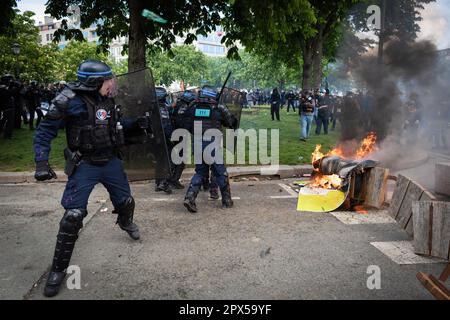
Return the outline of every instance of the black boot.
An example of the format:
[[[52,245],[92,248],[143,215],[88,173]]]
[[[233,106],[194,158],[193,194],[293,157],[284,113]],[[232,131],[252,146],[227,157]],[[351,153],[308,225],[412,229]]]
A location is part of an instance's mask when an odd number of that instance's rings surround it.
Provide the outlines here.
[[[175,165],[173,171],[173,173],[169,181],[170,186],[174,188],[179,190],[184,189],[184,184],[183,186],[180,182],[181,175],[185,167],[184,163],[179,165]]]
[[[228,179],[227,181],[227,185],[222,190],[221,188],[222,200],[222,208],[229,208],[233,207],[234,204],[231,197],[230,185]]]
[[[169,184],[166,180],[162,180],[158,182],[157,183],[155,189],[156,192],[163,191],[167,194],[171,194],[172,192],[172,190]]]
[[[219,191],[217,187],[211,187],[210,190],[210,194],[209,198],[212,200],[216,200],[219,199]]]
[[[43,294],[47,297],[52,297],[58,294],[61,285],[66,275],[66,270],[69,265],[72,254],[78,235],[79,230],[83,227],[82,220],[87,215],[87,211],[83,209],[68,209],[64,215],[60,223],[60,228],[57,236],[57,240],[52,267],[47,279]]]
[[[133,222],[133,220],[135,205],[134,198],[130,197],[118,208],[112,212],[118,214],[117,220],[116,222],[122,230],[128,233],[129,236],[134,240],[140,240],[140,234],[138,226]]]
[[[199,188],[197,187],[192,186],[192,184],[191,184],[186,194],[184,202],[184,206],[186,207],[188,211],[192,213],[196,213],[198,211],[196,205],[195,201],[199,191]]]

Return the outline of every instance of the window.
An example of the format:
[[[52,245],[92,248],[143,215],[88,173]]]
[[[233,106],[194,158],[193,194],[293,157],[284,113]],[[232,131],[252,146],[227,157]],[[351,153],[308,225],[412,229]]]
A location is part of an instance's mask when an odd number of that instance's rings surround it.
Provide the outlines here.
[[[203,45],[200,45],[200,50],[205,53],[212,54],[222,54],[225,52],[225,48],[222,46],[205,44],[201,44]]]

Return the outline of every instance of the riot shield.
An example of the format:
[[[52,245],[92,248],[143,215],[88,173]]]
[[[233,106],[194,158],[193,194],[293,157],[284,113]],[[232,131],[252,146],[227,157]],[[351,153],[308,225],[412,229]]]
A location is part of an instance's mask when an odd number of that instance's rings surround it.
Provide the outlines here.
[[[238,127],[239,129],[242,110],[246,97],[244,93],[237,90],[225,87],[223,90],[219,103],[225,105],[238,121]],[[237,137],[234,138],[233,149],[228,149],[228,144],[226,138],[226,133],[227,132],[223,131],[224,143],[229,152],[235,154],[237,145],[236,146]]]
[[[133,131],[125,131],[125,140],[127,145],[122,150],[125,165],[125,169],[130,180],[162,179],[170,177],[170,159],[162,125],[160,112],[156,97],[155,87],[153,78],[150,68],[128,73],[117,77],[118,87],[118,93],[115,99],[117,105],[119,105],[124,118],[132,118],[145,116],[149,117],[151,125],[151,130],[138,129]]]
[[[245,93],[238,91],[238,90],[225,87],[220,98],[220,99],[219,103],[225,105],[235,117],[237,120],[239,125],[240,123],[242,109],[246,99]]]

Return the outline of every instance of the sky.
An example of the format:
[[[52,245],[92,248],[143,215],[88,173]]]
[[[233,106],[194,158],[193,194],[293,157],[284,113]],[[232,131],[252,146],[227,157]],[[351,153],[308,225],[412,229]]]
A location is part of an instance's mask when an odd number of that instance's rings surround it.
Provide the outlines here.
[[[421,32],[419,35],[419,39],[425,39],[433,41],[439,49],[443,49],[450,48],[450,0],[437,0],[436,2],[426,5],[422,13],[423,20],[420,24],[421,28]],[[18,0],[18,7],[22,12],[27,10],[35,12],[36,16],[35,18],[36,22],[44,21],[45,4],[48,0]]]

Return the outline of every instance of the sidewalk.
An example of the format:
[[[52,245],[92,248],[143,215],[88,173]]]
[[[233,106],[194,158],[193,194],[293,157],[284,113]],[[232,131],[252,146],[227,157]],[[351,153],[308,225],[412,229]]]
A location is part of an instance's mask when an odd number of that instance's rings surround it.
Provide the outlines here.
[[[311,173],[312,169],[312,165],[297,165],[293,166],[287,165],[281,165],[279,166],[256,166],[234,167],[228,167],[228,172],[230,177],[250,175],[273,176],[278,176],[282,179],[293,177],[301,177],[302,175]],[[0,184],[32,183],[37,182],[34,178],[34,172],[0,172]],[[63,171],[56,171],[57,179],[45,183],[63,182],[67,182],[67,177]],[[183,171],[182,179],[190,179],[194,173],[194,168],[189,168]],[[142,176],[139,174],[128,174],[130,181],[142,180]]]
[[[313,169],[311,165],[307,164],[305,165],[290,165],[268,166],[231,166],[227,168],[230,177],[251,175],[270,176],[279,176],[280,179],[284,179],[294,177],[301,177],[302,175],[311,173]],[[402,161],[395,164],[391,163],[386,165],[395,165],[395,167],[390,169],[393,171],[397,171],[409,169],[421,166],[427,162],[430,156],[433,157],[434,153],[423,151],[415,153],[413,157],[405,157]],[[34,172],[0,172],[0,184],[35,183]],[[63,171],[56,171],[57,179],[44,183],[67,182],[67,177]],[[143,178],[141,172],[128,172],[128,177],[130,181],[147,180]],[[183,171],[182,179],[190,179],[194,173],[194,168],[188,168]]]

